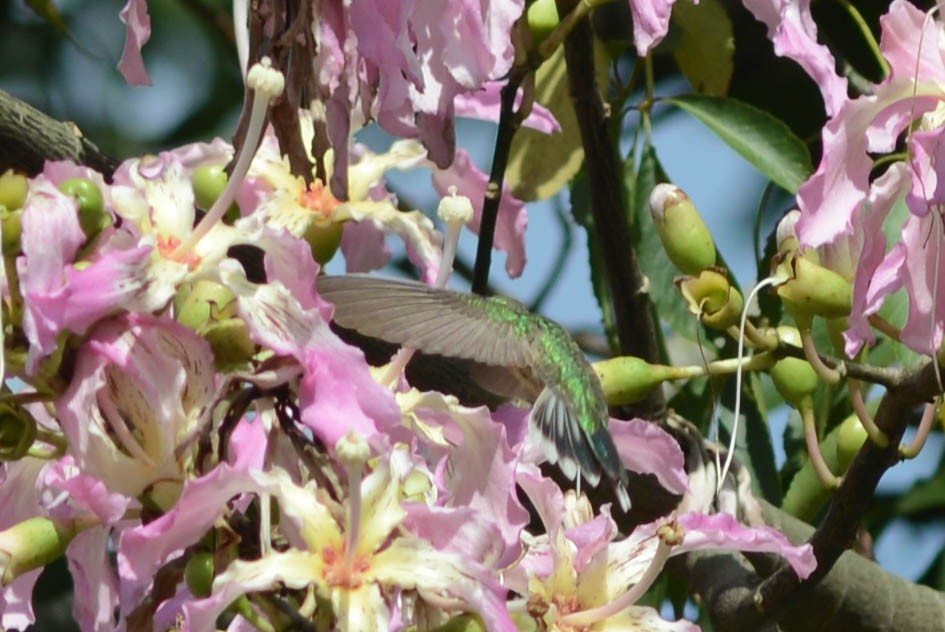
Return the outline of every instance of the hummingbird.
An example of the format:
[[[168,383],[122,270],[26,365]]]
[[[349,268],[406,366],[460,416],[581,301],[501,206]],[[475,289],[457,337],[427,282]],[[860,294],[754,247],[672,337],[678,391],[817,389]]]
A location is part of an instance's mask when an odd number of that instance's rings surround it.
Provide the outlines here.
[[[573,339],[558,323],[530,311],[515,299],[464,294],[415,282],[362,275],[319,276],[316,285],[319,295],[334,305],[334,325],[354,337],[353,343],[365,349],[365,337],[393,345],[398,345],[419,351],[424,359],[440,360],[433,371],[442,370],[437,391],[451,392],[465,380],[473,383],[474,394],[469,398],[493,407],[498,402],[510,400],[532,405],[528,430],[538,441],[550,463],[556,464],[571,481],[585,480],[595,488],[604,476],[613,486],[617,500],[625,512],[631,505],[626,489],[627,475],[608,429],[609,411],[598,377]],[[414,383],[408,366],[408,380]]]

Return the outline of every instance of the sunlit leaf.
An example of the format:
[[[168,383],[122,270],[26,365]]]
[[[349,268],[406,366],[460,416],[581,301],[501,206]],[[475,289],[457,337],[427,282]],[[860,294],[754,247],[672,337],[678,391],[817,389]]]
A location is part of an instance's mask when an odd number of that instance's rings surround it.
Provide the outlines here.
[[[688,112],[703,123],[762,173],[790,193],[795,193],[812,172],[810,155],[804,143],[781,121],[764,111],[736,99],[696,95],[683,95],[665,100]]]

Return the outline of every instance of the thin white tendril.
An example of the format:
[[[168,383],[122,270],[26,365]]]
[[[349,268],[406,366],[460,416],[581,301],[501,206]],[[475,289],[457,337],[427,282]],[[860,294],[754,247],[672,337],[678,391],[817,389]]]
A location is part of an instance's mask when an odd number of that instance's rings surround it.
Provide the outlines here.
[[[736,388],[734,412],[732,431],[725,462],[717,481],[716,496],[720,490],[733,460],[738,428],[741,402],[743,366],[742,359],[744,352],[744,341],[748,310],[759,291],[764,288],[778,283],[780,279],[776,277],[768,277],[759,282],[748,295],[740,319],[737,355],[738,362],[736,370]]]

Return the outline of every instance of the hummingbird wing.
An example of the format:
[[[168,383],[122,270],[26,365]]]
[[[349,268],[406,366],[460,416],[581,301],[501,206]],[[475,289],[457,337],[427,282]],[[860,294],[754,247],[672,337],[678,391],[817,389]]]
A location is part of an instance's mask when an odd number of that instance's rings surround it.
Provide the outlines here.
[[[529,335],[521,329],[528,326],[526,308],[514,302],[458,293],[413,282],[357,275],[320,276],[316,282],[318,294],[335,306],[334,321],[342,327],[354,330],[362,334],[439,356],[467,359],[493,366],[528,366],[530,358]]]

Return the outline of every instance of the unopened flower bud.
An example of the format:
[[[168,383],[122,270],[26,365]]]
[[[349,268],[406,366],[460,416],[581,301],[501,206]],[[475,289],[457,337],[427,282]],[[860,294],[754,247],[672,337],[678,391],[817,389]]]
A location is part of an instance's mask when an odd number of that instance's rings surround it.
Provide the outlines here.
[[[716,258],[716,248],[711,234],[690,198],[678,187],[664,183],[656,186],[650,196],[650,212],[666,253],[675,266],[684,274],[696,275],[702,270],[715,264]]]
[[[24,573],[43,567],[61,557],[78,531],[72,521],[58,521],[44,517],[34,517],[19,523],[0,533],[0,580],[5,586]]]
[[[688,304],[690,312],[699,317],[702,322],[708,326],[722,330],[738,325],[744,306],[744,301],[740,292],[732,286],[726,275],[714,269],[703,269],[696,277],[680,277],[676,282]]]
[[[633,356],[622,356],[595,363],[594,368],[597,374],[609,406],[626,405],[641,401],[657,386],[666,380],[672,378],[672,367],[651,364],[640,358]]]
[[[192,285],[186,284],[179,289],[174,302],[175,313],[178,321],[193,329],[209,343],[213,352],[217,368],[230,368],[247,362],[256,352],[256,347],[250,336],[245,321],[237,317],[237,302],[235,294],[227,287],[209,280],[201,280]]]
[[[33,444],[37,433],[37,424],[31,414],[24,409],[0,402],[0,461],[11,461],[23,458]]]

